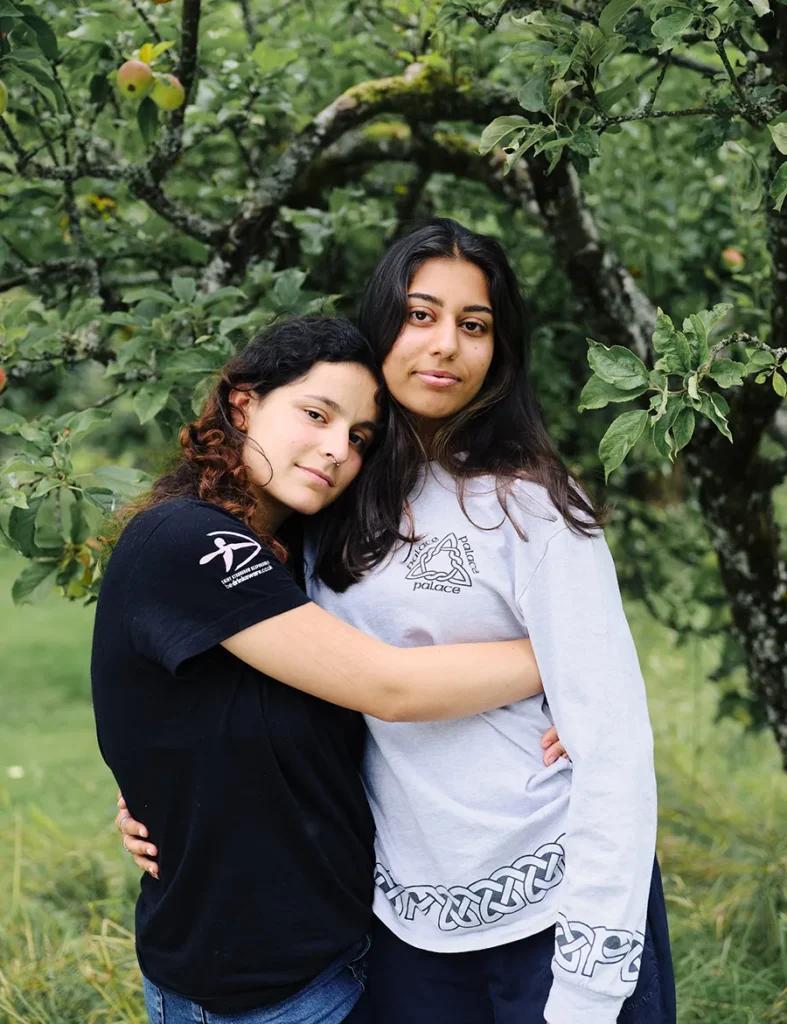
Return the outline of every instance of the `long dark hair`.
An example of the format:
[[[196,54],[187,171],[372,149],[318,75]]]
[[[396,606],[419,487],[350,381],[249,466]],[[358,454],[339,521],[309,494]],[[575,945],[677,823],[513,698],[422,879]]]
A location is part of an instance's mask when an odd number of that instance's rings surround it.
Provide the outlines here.
[[[412,529],[403,529],[402,519],[408,510],[407,501],[426,458],[433,459],[456,478],[459,499],[463,509],[466,480],[486,473],[496,478],[500,505],[524,540],[527,535],[509,514],[508,502],[515,480],[527,478],[543,486],[568,527],[577,534],[590,535],[598,530],[606,517],[578,484],[555,451],[542,420],[530,378],[530,341],[525,304],[514,272],[501,245],[495,239],[472,232],[452,219],[438,219],[394,243],[378,261],[362,297],[358,323],[382,365],[407,320],[409,283],[420,266],[428,260],[446,258],[473,262],[485,274],[494,315],[494,353],[483,387],[473,401],[437,429],[428,455],[418,437],[415,417],[391,398],[387,425],[379,460],[366,471],[354,489],[353,500],[364,507],[361,533],[351,537],[348,524],[335,523],[325,536],[325,543],[334,545],[344,562],[343,581],[345,586],[381,562],[397,543],[415,541]]]
[[[175,468],[156,479],[149,493],[121,512],[121,526],[138,512],[176,498],[193,497],[218,505],[259,533],[254,521],[258,503],[242,454],[248,436],[233,423],[230,396],[233,390],[250,391],[261,397],[304,376],[319,362],[358,364],[368,369],[378,383],[378,402],[384,391],[379,365],[367,341],[349,320],[320,316],[301,316],[276,322],[255,337],[243,350],[224,365],[198,419],[182,428],[180,434],[181,452]],[[339,515],[353,534],[361,531],[361,524],[355,522],[354,515],[364,519],[368,515],[362,504],[346,501],[347,491],[337,501],[343,505]],[[279,558],[285,559],[288,551],[280,538],[259,534]],[[372,464],[378,452],[374,444],[364,460]]]

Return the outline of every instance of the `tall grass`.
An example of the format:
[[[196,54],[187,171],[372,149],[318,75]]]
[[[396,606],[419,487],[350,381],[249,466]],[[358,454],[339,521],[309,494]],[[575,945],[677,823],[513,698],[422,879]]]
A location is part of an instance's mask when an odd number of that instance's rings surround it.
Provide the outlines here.
[[[16,565],[0,557],[0,617],[5,627],[0,725],[0,1024],[142,1024],[146,1021],[133,948],[133,900],[139,882],[113,828],[114,785],[97,752],[89,700],[88,670],[90,613],[55,600],[39,608],[13,609],[7,594]],[[748,736],[736,722],[714,723],[716,688],[705,680],[714,664],[714,651],[706,642],[677,647],[674,638],[633,607],[630,613],[648,685],[657,749],[661,812],[659,848],[668,900],[682,1024],[775,1024],[787,1020],[787,784],[770,735]]]

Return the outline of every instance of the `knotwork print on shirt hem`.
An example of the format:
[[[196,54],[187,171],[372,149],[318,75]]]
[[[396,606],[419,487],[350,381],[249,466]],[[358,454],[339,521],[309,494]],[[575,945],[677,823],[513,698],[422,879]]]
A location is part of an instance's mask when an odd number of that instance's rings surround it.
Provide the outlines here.
[[[472,576],[479,573],[473,549],[466,535],[459,537],[454,533],[449,533],[441,539],[436,536],[431,537],[419,543],[406,563],[407,573],[405,579],[413,582],[413,590],[428,590],[456,594],[460,593],[462,587],[472,587]]]
[[[399,885],[384,865],[376,863],[375,883],[392,905],[398,915],[406,920],[413,920],[417,911],[431,917],[442,931],[453,931],[459,928],[470,929],[497,922],[543,900],[548,892],[559,884],[564,877],[565,850],[558,840],[541,846],[536,851],[491,872],[489,877],[480,879],[465,886]]]
[[[556,927],[555,963],[566,972],[591,977],[599,965],[620,965],[620,978],[623,983],[636,982],[639,973],[644,942],[644,933],[618,929],[611,929],[601,925],[591,926],[579,921],[568,921],[564,914],[559,914]]]

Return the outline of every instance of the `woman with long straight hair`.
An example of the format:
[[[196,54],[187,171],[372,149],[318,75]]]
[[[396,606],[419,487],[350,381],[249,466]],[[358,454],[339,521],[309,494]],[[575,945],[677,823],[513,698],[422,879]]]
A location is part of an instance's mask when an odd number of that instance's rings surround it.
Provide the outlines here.
[[[158,877],[145,876],[136,909],[136,941],[151,1024],[226,1021],[238,1024],[336,1024],[347,1019],[361,993],[371,911],[373,826],[357,769],[363,729],[358,710],[390,721],[466,715],[531,696],[541,688],[529,642],[402,649],[371,638],[312,604],[286,569],[283,527],[296,514],[307,518],[343,497],[366,461],[373,465],[384,395],[369,345],[347,320],[296,318],[270,328],[224,368],[199,420],[181,431],[181,459],[134,508],[108,562],[96,610],[91,671],[100,750],[130,803],[155,834],[160,860]]]
[[[349,519],[327,515],[307,546],[307,590],[318,604],[373,636],[401,647],[530,636],[544,684],[544,695],[453,721],[391,724],[369,716],[363,778],[376,823],[374,926],[368,989],[357,1010],[375,1024],[675,1024],[675,998],[664,900],[655,858],[656,792],[645,689],[603,532],[604,517],[556,454],[541,419],[531,384],[525,308],[512,268],[499,244],[450,220],[438,220],[395,243],[379,261],[364,294],[359,321],[381,367],[392,400],[378,458],[368,466],[347,501],[367,514]],[[542,758],[541,733],[554,722],[573,760]]]

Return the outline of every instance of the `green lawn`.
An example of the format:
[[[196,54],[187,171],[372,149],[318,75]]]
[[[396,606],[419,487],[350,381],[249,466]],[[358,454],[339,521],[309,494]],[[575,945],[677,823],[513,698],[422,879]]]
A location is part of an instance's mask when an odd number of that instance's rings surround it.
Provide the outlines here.
[[[88,669],[92,612],[54,597],[41,606],[14,608],[8,595],[17,562],[0,555],[0,611],[5,637],[0,709],[0,1024],[140,1024],[144,1020],[128,930],[135,878],[114,832],[115,786],[98,753],[91,714]],[[706,681],[715,656],[706,641],[681,647],[635,608],[630,612],[648,686],[656,739],[661,801],[660,851],[669,903],[683,1024],[774,1024],[787,1018],[787,901],[787,777],[781,772],[775,746],[769,734],[747,735],[736,722],[714,723],[716,688]]]

